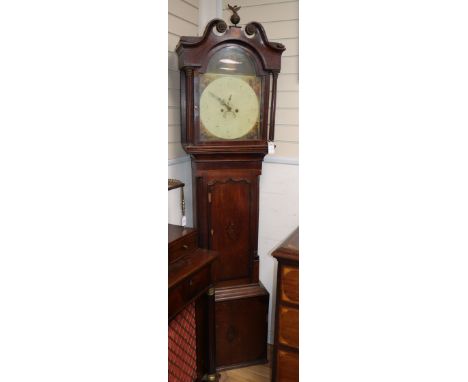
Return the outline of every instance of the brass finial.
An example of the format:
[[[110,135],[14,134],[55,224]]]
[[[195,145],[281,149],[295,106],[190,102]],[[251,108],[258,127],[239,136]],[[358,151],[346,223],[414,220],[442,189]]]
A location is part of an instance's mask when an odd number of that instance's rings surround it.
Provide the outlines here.
[[[233,13],[230,18],[231,23],[235,26],[240,22],[240,18],[237,12],[241,7],[236,5],[234,6],[230,6],[232,5],[228,4],[228,7]]]

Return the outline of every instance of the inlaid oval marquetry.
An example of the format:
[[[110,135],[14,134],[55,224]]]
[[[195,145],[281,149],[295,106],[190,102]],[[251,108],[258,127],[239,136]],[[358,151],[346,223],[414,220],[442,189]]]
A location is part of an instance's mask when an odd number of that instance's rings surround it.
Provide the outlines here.
[[[282,281],[281,296],[282,300],[287,302],[299,304],[299,269],[295,267],[285,266],[282,269]]]
[[[230,220],[226,228],[226,232],[228,237],[233,241],[237,241],[240,235],[240,233],[237,225],[231,220]]]
[[[285,345],[297,348],[299,347],[299,313],[298,309],[280,306],[279,313],[279,342]]]
[[[231,343],[237,338],[238,334],[238,332],[235,326],[231,325],[230,325],[228,329],[226,334],[226,338],[229,343]]]

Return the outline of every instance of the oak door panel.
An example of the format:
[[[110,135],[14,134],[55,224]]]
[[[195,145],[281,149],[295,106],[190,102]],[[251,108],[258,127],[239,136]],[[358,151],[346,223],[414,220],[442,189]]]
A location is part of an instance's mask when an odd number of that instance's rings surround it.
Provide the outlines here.
[[[234,180],[230,179],[224,182],[215,182],[208,187],[210,201],[209,226],[210,248],[219,251],[219,260],[215,272],[215,281],[221,281],[249,277],[251,264],[251,246],[250,239],[251,221],[250,217],[251,197],[251,184],[245,180]]]

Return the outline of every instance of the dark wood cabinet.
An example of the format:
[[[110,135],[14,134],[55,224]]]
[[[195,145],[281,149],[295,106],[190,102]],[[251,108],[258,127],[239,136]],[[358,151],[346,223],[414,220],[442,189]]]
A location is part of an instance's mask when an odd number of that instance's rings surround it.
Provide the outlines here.
[[[275,319],[275,339],[273,357],[272,382],[297,382],[299,379],[299,227],[271,254],[278,260],[277,281],[276,314]]]
[[[217,257],[217,253],[209,250],[197,248],[194,244],[196,239],[196,230],[191,228],[169,225],[168,307],[169,331],[169,381],[187,381],[216,380],[215,361],[215,324],[213,264]]]
[[[208,194],[209,204],[208,217],[209,243],[208,247],[215,250],[222,250],[221,257],[222,267],[218,267],[215,278],[217,282],[249,278],[251,271],[250,267],[251,257],[250,234],[251,224],[251,216],[249,207],[251,202],[251,182],[246,179],[237,179],[229,178],[227,179],[214,179],[208,183]],[[247,203],[239,203],[239,200],[247,201]]]

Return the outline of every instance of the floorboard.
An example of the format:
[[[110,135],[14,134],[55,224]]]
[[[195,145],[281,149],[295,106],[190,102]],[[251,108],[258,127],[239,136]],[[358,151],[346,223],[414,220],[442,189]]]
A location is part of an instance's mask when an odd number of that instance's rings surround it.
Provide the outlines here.
[[[221,372],[219,382],[271,382],[271,360],[272,348],[269,344],[268,355],[269,363],[265,364],[229,370]]]

